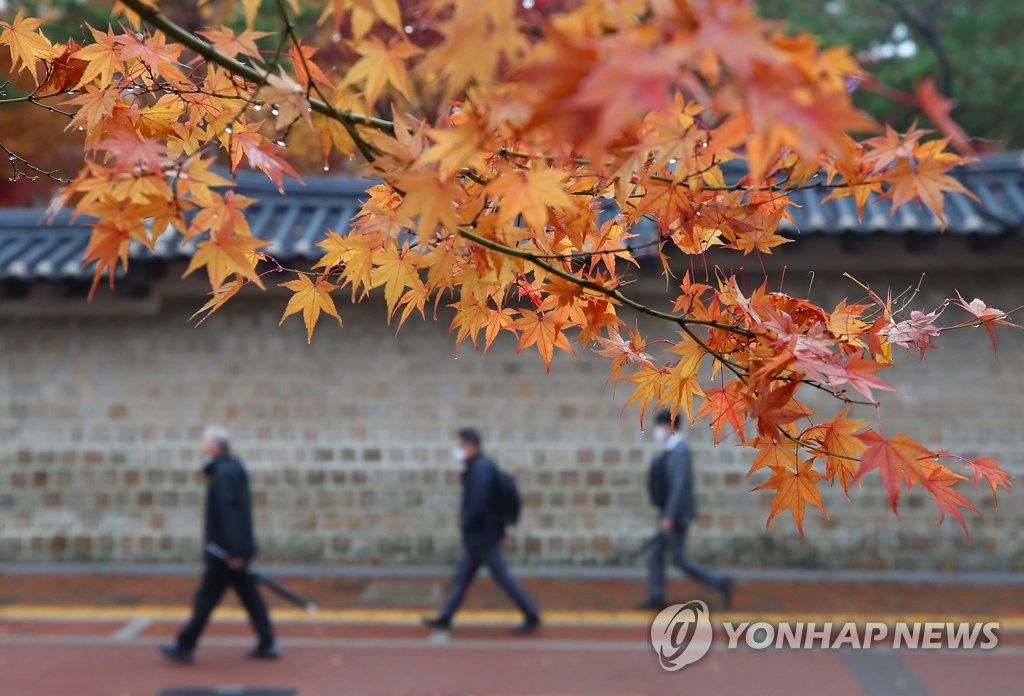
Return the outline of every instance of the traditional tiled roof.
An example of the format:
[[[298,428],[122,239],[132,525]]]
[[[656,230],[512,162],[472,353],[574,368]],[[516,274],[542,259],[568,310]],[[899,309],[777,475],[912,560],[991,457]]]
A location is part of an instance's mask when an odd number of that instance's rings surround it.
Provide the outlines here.
[[[322,177],[305,179],[305,185],[292,185],[287,196],[281,195],[270,181],[255,174],[243,173],[238,176],[238,193],[257,199],[246,211],[253,233],[270,244],[266,251],[283,261],[319,259],[316,243],[328,228],[343,233],[357,209],[368,182],[360,180]],[[90,229],[81,220],[72,222],[70,212],[64,211],[48,224],[41,209],[0,209],[0,281],[27,282],[90,277],[92,271],[81,266]],[[988,238],[1024,234],[1024,157],[1018,154],[984,156],[979,162],[959,168],[955,175],[977,197],[977,201],[963,195],[946,195],[947,235]],[[892,216],[889,201],[870,201],[860,221],[851,198],[823,201],[830,191],[820,187],[794,192],[791,197],[800,207],[790,208],[796,225],[785,224],[792,231],[804,235],[930,235],[939,233],[940,223],[929,210],[911,203]],[[195,240],[182,246],[177,236],[165,235],[152,252],[136,242],[129,250],[132,260],[182,260],[194,251]],[[654,234],[654,229],[640,229],[641,238]]]

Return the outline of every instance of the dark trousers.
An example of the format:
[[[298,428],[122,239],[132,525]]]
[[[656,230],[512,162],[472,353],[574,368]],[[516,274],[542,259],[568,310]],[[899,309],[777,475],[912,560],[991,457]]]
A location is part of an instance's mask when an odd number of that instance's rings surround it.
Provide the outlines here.
[[[245,607],[252,625],[259,638],[259,645],[264,646],[272,645],[275,640],[266,605],[259,593],[255,579],[245,570],[237,571],[230,568],[222,561],[218,559],[207,558],[205,572],[195,596],[192,617],[178,636],[178,645],[187,650],[193,650],[210,616],[221,599],[228,586],[232,587]]]
[[[727,578],[705,567],[688,557],[685,551],[685,542],[687,531],[687,525],[677,525],[669,532],[658,531],[650,552],[648,584],[648,598],[658,601],[663,601],[665,597],[665,564],[664,559],[666,551],[670,554],[672,564],[700,583],[720,590],[726,585]]]
[[[440,613],[441,618],[450,620],[461,604],[481,565],[485,565],[493,579],[509,596],[527,619],[538,619],[538,610],[534,601],[524,589],[512,577],[504,561],[499,543],[485,551],[472,551],[464,549],[456,566],[451,592]]]

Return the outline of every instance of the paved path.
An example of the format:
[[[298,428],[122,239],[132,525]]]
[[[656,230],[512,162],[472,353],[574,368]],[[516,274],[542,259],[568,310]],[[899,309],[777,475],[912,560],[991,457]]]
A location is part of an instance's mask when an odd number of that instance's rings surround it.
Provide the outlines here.
[[[275,612],[286,658],[276,663],[252,663],[241,657],[253,641],[239,610],[229,607],[218,612],[192,666],[169,665],[157,656],[155,646],[171,638],[185,613],[178,607],[15,606],[0,607],[0,693],[7,696],[155,696],[165,689],[207,688],[231,695],[242,687],[296,689],[300,696],[375,695],[636,696],[642,694],[834,696],[961,696],[971,693],[1019,694],[1024,654],[1024,621],[1002,631],[1000,647],[988,651],[824,650],[727,650],[719,630],[709,655],[678,673],[663,673],[647,640],[648,616],[635,612],[551,611],[543,631],[526,639],[508,635],[514,616],[507,611],[467,610],[453,635],[431,633],[415,623],[420,612],[390,609],[333,610],[309,617],[287,609]],[[733,613],[729,620],[796,620],[809,615],[760,615]],[[815,617],[892,622],[905,616],[847,614]],[[931,614],[927,620],[951,618]]]
[[[453,635],[429,633],[417,620],[438,605],[448,583],[441,574],[373,573],[340,575],[280,574],[279,579],[325,608],[313,616],[270,599],[286,659],[274,664],[250,663],[242,657],[253,641],[238,604],[230,597],[216,615],[192,667],[166,664],[154,648],[170,640],[184,619],[197,579],[192,573],[5,573],[0,574],[0,696],[157,696],[165,689],[203,688],[238,694],[240,687],[294,689],[301,696],[469,696],[657,696],[677,694],[699,696],[965,696],[1022,693],[1024,654],[1024,584],[1013,582],[964,583],[955,578],[748,578],[740,580],[734,608],[726,613],[715,597],[682,580],[670,584],[675,602],[697,597],[709,602],[713,622],[898,622],[1000,622],[1000,646],[993,650],[775,650],[727,649],[720,624],[709,655],[676,673],[663,673],[648,640],[651,614],[627,610],[644,593],[643,581],[636,577],[527,576],[524,582],[544,609],[545,627],[533,637],[515,638],[507,630],[518,620],[501,593],[486,578],[475,585]]]

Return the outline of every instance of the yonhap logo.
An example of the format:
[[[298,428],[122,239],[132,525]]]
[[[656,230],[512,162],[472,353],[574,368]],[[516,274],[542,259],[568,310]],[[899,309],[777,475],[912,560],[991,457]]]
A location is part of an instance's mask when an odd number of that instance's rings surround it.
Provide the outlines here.
[[[683,604],[671,605],[660,612],[654,620],[651,627],[651,643],[657,653],[661,667],[667,671],[676,671],[703,658],[710,649],[712,640],[712,629],[708,607],[702,600],[692,600]]]

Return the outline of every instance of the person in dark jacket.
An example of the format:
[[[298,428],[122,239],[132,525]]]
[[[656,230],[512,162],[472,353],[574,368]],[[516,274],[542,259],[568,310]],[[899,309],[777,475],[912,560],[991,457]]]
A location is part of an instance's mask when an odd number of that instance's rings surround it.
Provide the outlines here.
[[[534,631],[541,623],[536,603],[514,579],[506,567],[501,551],[501,543],[505,535],[505,521],[500,507],[497,465],[481,452],[481,437],[475,429],[462,429],[458,434],[453,456],[464,464],[460,513],[460,525],[464,548],[456,567],[452,588],[448,599],[436,617],[423,619],[424,623],[432,628],[450,630],[452,619],[482,564],[486,566],[492,577],[514,602],[524,615],[524,622],[515,629],[515,633],[524,634]]]
[[[665,552],[669,552],[673,564],[696,581],[719,591],[726,607],[731,604],[733,585],[732,578],[714,572],[688,557],[685,551],[685,543],[688,527],[698,518],[694,476],[690,451],[678,428],[679,422],[668,410],[662,410],[655,417],[654,437],[664,448],[652,463],[649,484],[652,502],[659,510],[658,528],[651,543],[647,597],[638,607],[645,609],[661,609],[665,607]]]
[[[212,612],[229,586],[233,588],[245,607],[259,640],[257,646],[247,655],[253,659],[278,659],[280,655],[269,618],[267,607],[258,590],[256,581],[247,571],[247,566],[257,552],[252,525],[251,502],[247,474],[241,462],[231,454],[227,430],[211,425],[204,433],[202,448],[207,489],[205,509],[205,532],[204,545],[217,545],[227,553],[229,560],[225,561],[205,551],[205,572],[195,597],[192,617],[179,634],[175,644],[161,647],[160,651],[167,657],[177,662],[191,662],[196,644]]]

